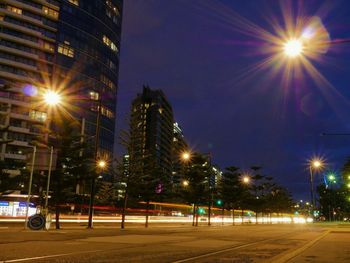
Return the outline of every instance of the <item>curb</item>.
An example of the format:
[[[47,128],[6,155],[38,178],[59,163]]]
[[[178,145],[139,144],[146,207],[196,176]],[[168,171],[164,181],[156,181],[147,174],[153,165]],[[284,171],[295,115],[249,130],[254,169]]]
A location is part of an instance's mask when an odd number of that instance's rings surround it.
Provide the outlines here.
[[[301,247],[295,250],[289,252],[287,251],[284,255],[280,256],[277,256],[276,259],[272,259],[271,261],[268,262],[275,263],[283,263],[287,262],[295,257],[299,255],[306,250],[311,247],[320,240],[322,239],[331,232],[330,230],[326,230],[325,232],[318,237],[312,240]]]

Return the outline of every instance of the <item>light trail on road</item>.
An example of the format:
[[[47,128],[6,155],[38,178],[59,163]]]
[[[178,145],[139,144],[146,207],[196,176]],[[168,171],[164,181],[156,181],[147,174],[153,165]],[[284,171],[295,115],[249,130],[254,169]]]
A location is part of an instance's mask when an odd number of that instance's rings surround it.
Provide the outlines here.
[[[258,217],[258,223],[264,224],[268,224],[291,223],[300,224],[311,223],[313,219],[300,216],[285,216],[281,217]],[[192,216],[185,217],[165,216],[149,216],[149,222],[154,223],[192,223]],[[60,215],[60,222],[65,223],[84,223],[88,222],[88,217],[79,215],[75,216],[71,215]],[[121,216],[94,216],[93,223],[121,223]],[[255,224],[256,222],[256,218],[247,216],[242,219],[241,217],[235,218],[234,223],[237,224]],[[126,216],[126,223],[145,223],[145,216]],[[0,222],[9,223],[24,222],[24,217],[0,217]],[[212,223],[222,223],[226,224],[233,223],[232,218],[228,216],[223,218],[218,216],[212,218]],[[201,223],[207,222],[207,217],[199,217],[198,221]],[[55,218],[53,218],[51,222],[55,222]]]

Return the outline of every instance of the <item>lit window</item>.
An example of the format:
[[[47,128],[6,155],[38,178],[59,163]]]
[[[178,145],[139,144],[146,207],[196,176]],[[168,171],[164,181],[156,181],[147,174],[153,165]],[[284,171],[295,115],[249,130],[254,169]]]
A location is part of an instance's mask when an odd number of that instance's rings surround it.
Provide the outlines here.
[[[120,16],[120,14],[118,8],[111,2],[113,1],[107,0],[106,0],[107,10],[114,14],[114,15],[119,16]]]
[[[90,93],[90,99],[93,100],[99,100],[99,93],[94,91],[90,91],[89,95]]]
[[[59,14],[58,12],[52,9],[45,6],[43,6],[42,9],[45,14],[55,18],[58,18]]]
[[[79,0],[68,0],[69,2],[77,6],[79,6]]]
[[[111,119],[114,118],[114,113],[110,110],[105,107],[102,106],[101,109],[101,114]]]
[[[101,108],[101,113],[102,115],[107,117],[111,119],[114,118],[114,113],[110,110],[107,108],[103,106]],[[97,112],[99,108],[100,107],[96,105],[92,105],[90,108],[91,111]]]
[[[107,59],[107,63],[110,69],[113,70],[117,70],[117,68],[115,64],[115,62],[114,64],[111,60]]]
[[[45,122],[47,118],[47,113],[38,111],[32,110],[29,115],[31,119],[36,120],[41,122]]]
[[[73,58],[74,56],[74,50],[71,46],[64,44],[59,44],[58,49],[58,53],[60,53],[66,56]]]
[[[22,9],[11,6],[8,5],[7,7],[7,11],[8,10],[17,14],[21,15],[22,13]]]
[[[105,44],[109,47],[115,52],[118,52],[118,48],[117,47],[108,37],[104,35],[103,38],[103,40],[104,44]]]
[[[50,43],[46,42],[44,42],[43,46],[44,48],[53,52],[54,52],[54,45]]]
[[[114,90],[116,89],[115,84],[108,78],[104,75],[102,73],[101,78],[101,82],[102,82],[111,89]]]

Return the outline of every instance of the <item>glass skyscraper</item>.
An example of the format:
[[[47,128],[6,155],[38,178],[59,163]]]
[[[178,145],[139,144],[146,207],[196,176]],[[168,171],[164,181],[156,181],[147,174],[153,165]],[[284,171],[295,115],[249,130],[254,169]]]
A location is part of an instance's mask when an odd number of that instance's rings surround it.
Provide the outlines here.
[[[53,120],[61,114],[66,114],[82,123],[83,133],[93,140],[96,130],[96,122],[99,111],[100,119],[99,154],[112,159],[114,140],[115,112],[117,91],[122,12],[123,0],[0,0],[0,126],[9,128],[1,131],[0,137],[1,141],[12,140],[6,144],[0,144],[0,159],[5,160],[10,159],[25,160],[25,152],[28,148],[33,138],[39,136],[42,129],[38,129],[39,125],[46,126],[48,121],[48,107],[40,103],[42,93],[48,90],[54,90],[62,94],[63,103],[58,109],[50,114]]]

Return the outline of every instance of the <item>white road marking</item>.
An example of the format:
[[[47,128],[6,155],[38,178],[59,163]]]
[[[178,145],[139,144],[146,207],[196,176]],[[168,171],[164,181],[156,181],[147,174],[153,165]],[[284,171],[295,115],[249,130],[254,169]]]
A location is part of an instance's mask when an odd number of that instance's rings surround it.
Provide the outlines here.
[[[268,262],[279,263],[284,263],[289,261],[294,258],[298,256],[303,252],[314,245],[319,241],[322,239],[332,231],[328,230],[322,234],[314,239],[308,242],[302,246],[297,249],[290,250],[288,251],[284,254],[278,256],[270,261]]]
[[[37,260],[48,258],[61,257],[66,256],[79,254],[90,253],[100,252],[103,250],[91,250],[93,251],[76,252],[60,254],[51,255],[43,256],[34,257],[26,258],[14,259],[10,260],[0,261],[0,263],[20,262],[24,261]]]

